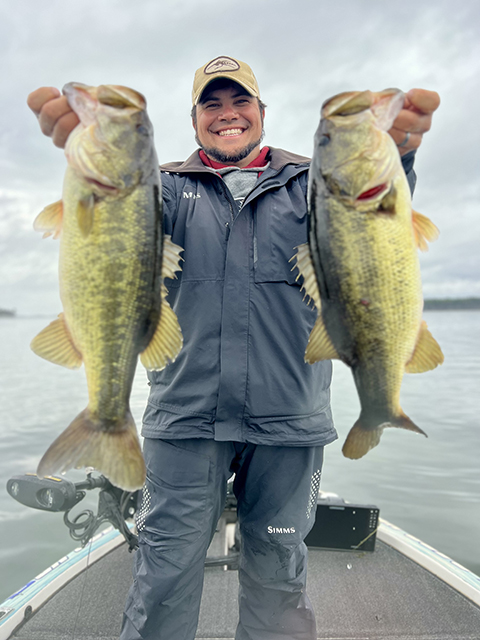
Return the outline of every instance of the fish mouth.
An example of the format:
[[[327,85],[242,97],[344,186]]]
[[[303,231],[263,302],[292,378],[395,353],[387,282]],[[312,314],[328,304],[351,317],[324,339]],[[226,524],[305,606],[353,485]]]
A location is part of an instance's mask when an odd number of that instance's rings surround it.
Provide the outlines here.
[[[70,106],[85,126],[88,126],[96,121],[96,109],[102,106],[114,108],[118,110],[131,109],[142,111],[146,109],[146,101],[143,95],[132,89],[119,85],[109,85],[91,86],[77,82],[70,82],[63,87],[62,92],[66,96]]]
[[[95,94],[95,88],[78,82],[70,82],[63,87],[62,92],[67,98],[69,104],[72,109],[77,115],[82,125],[86,127],[94,124],[96,120],[95,113],[97,102]]]
[[[334,116],[344,116],[354,115],[370,109],[374,101],[373,92],[368,91],[355,91],[343,92],[334,96],[323,103],[321,112],[322,118],[330,118]]]
[[[384,131],[388,131],[391,127],[396,117],[402,108],[404,103],[405,97],[404,93],[395,87],[378,92],[366,91],[352,91],[340,93],[323,103],[321,112],[324,119],[335,118],[342,118],[350,116],[358,116],[368,111],[372,113],[377,127]]]
[[[78,82],[70,82],[66,84],[62,87],[62,92],[68,98],[78,91],[88,95],[92,97],[94,87]]]
[[[371,109],[374,116],[377,127],[384,131],[388,131],[392,126],[395,119],[403,107],[405,100],[405,95],[400,89],[392,88],[373,93],[373,104]]]

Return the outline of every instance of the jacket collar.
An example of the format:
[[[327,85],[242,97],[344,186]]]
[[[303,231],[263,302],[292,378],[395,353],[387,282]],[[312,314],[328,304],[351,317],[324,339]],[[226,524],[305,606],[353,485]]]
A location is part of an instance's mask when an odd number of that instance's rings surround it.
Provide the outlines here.
[[[268,171],[270,175],[279,171],[288,165],[302,165],[302,170],[309,167],[310,159],[281,149],[270,147],[270,163]],[[183,162],[174,162],[161,165],[160,168],[163,171],[177,173],[186,173],[199,172],[212,174],[212,170],[204,165],[199,156],[199,150],[196,150],[188,159]]]

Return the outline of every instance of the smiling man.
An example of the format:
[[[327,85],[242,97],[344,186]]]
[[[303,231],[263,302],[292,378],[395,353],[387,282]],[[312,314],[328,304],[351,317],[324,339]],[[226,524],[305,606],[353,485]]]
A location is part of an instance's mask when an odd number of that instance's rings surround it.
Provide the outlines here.
[[[261,142],[263,138],[263,122],[265,111],[265,105],[256,97],[248,93],[246,89],[228,79],[222,78],[211,82],[202,94],[192,110],[192,116],[194,127],[196,131],[196,140],[208,157],[221,163],[234,164],[240,168],[246,166],[259,155]]]
[[[254,74],[247,64],[224,55],[199,68],[194,77],[192,118],[199,148],[186,161],[161,166],[165,231],[183,248],[185,261],[179,279],[168,282],[169,298],[183,330],[184,346],[176,361],[160,372],[148,372],[151,388],[142,428],[147,475],[138,521],[139,547],[134,563],[134,580],[125,609],[121,640],[195,640],[206,553],[225,503],[227,479],[234,473],[241,540],[239,619],[235,640],[315,640],[317,636],[313,610],[305,590],[307,557],[304,539],[314,522],[316,497],[320,481],[324,446],[336,439],[330,408],[331,362],[304,363],[304,352],[317,312],[306,305],[289,261],[298,245],[307,240],[307,191],[309,159],[277,148],[261,147],[265,109]],[[400,149],[409,182],[414,186],[413,157],[440,101],[436,93],[417,89],[410,91],[390,133]],[[42,131],[61,147],[77,121],[66,100],[56,89],[42,88],[30,94],[28,103],[38,117]]]

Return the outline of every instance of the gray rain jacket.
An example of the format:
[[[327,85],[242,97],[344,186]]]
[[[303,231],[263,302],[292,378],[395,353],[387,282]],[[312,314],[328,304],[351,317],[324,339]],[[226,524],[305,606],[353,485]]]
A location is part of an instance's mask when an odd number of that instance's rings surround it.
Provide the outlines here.
[[[332,366],[329,361],[309,365],[304,362],[304,352],[317,312],[305,302],[290,261],[297,246],[307,241],[307,191],[309,159],[271,147],[269,167],[262,174],[240,209],[221,178],[203,164],[197,150],[187,161],[161,166],[165,232],[171,235],[173,242],[184,248],[182,270],[177,280],[167,280],[168,299],[178,317],[184,337],[184,346],[176,360],[162,371],[149,373],[151,389],[141,434],[146,437],[176,439],[198,437],[219,440],[291,446],[325,445],[336,439],[330,408],[330,387]],[[413,187],[414,171],[408,177]]]

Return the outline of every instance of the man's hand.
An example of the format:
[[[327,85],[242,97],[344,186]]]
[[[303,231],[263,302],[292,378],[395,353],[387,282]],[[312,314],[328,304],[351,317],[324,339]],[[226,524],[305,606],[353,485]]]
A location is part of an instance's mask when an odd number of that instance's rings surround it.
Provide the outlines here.
[[[42,131],[45,135],[50,136],[57,147],[63,148],[70,133],[80,121],[69,105],[66,96],[63,96],[58,89],[51,87],[42,87],[31,93],[27,99],[27,104],[37,117]]]
[[[392,127],[389,132],[399,149],[400,155],[404,155],[410,151],[418,148],[422,141],[423,134],[429,130],[431,126],[433,112],[437,109],[440,103],[440,96],[435,92],[422,89],[411,89],[406,95],[404,106],[395,120]]]

